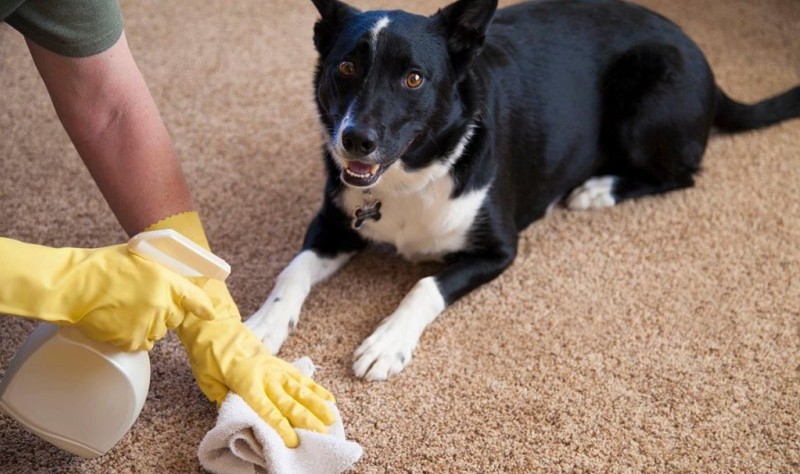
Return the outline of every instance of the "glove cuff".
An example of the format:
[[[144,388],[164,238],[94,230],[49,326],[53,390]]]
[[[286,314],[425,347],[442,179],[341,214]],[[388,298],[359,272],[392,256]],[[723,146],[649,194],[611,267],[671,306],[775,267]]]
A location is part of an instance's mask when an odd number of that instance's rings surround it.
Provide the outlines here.
[[[177,231],[208,250],[211,250],[197,211],[187,211],[167,217],[156,222],[147,227],[145,231],[172,229]]]

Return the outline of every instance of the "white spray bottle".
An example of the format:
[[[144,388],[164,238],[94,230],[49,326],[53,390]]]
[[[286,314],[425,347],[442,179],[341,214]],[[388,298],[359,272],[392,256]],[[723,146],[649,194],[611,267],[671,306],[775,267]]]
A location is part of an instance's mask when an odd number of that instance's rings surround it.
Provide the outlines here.
[[[147,352],[121,352],[113,345],[92,340],[76,329],[41,323],[31,334],[17,352],[0,384],[0,408],[29,430],[57,447],[87,459],[95,458],[109,451],[131,427],[138,417],[147,397],[150,379],[150,360]],[[223,260],[174,230],[169,229],[139,233],[129,241],[128,248],[133,253],[159,263],[183,276],[212,278],[224,280],[230,272],[230,266]]]

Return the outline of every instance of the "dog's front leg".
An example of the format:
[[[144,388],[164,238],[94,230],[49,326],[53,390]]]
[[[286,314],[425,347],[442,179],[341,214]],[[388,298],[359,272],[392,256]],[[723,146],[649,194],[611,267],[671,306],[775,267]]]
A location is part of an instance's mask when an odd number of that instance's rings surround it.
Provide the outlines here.
[[[450,304],[470,291],[498,276],[506,268],[511,264],[515,255],[515,245],[507,245],[495,252],[461,254],[437,276],[422,278],[404,298],[396,310],[382,322],[372,335],[367,338],[354,353],[353,370],[356,376],[372,381],[383,381],[398,373],[411,361],[412,355],[425,328]]]
[[[302,250],[278,276],[273,290],[259,309],[245,321],[245,325],[257,335],[273,354],[277,353],[291,331],[297,326],[302,305],[309,293],[312,286],[328,278],[341,268],[357,251],[364,247],[365,243],[347,224],[347,218],[333,206],[325,205],[308,228]]]

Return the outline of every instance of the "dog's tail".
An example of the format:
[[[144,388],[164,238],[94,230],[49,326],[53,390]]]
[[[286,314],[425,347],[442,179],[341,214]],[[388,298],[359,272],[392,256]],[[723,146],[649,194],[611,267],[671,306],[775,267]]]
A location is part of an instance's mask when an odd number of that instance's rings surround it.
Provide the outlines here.
[[[752,105],[739,103],[728,96],[718,87],[718,106],[714,121],[714,125],[719,129],[726,132],[739,132],[766,127],[788,119],[800,117],[800,85],[787,91]]]

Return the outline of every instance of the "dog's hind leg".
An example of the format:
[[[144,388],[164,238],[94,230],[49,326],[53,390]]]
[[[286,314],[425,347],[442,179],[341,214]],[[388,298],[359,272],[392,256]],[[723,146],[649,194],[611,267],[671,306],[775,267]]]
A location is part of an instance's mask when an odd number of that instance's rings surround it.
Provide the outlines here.
[[[603,78],[603,105],[601,135],[602,154],[608,158],[600,173],[572,191],[566,200],[566,206],[571,209],[586,209],[612,206],[625,200],[690,187],[694,184],[693,176],[698,171],[713,119],[716,89],[709,69],[699,52],[685,45],[683,49],[667,44],[643,44],[623,53],[606,72]]]
[[[597,208],[612,207],[618,202],[614,195],[615,182],[620,178],[616,176],[599,176],[591,178],[584,183],[573,190],[565,200],[565,206],[570,209],[575,210],[584,210]]]
[[[681,180],[654,182],[627,176],[605,176],[593,177],[580,186],[574,189],[565,200],[565,206],[572,210],[584,210],[611,207],[623,201],[644,196],[664,193],[674,190],[693,186],[693,176],[689,174],[684,176]]]

